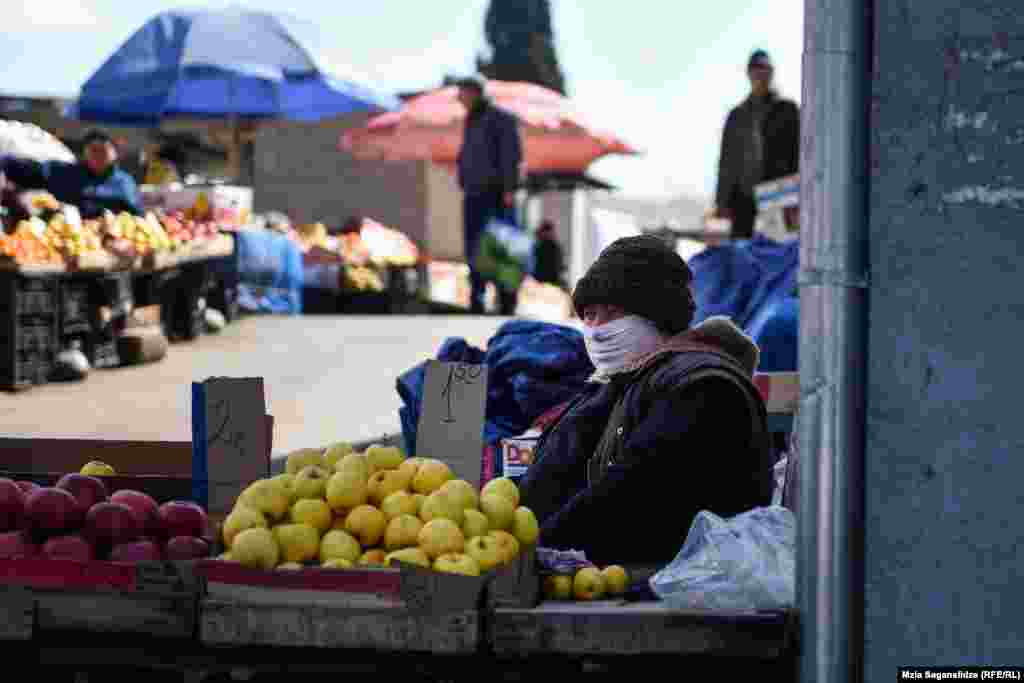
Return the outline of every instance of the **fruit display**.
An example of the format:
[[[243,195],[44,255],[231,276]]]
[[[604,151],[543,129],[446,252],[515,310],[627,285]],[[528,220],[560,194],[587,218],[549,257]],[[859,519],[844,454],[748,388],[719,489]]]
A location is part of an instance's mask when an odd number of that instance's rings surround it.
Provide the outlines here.
[[[440,572],[477,576],[510,563],[526,548],[537,542],[539,526],[531,509],[519,505],[519,490],[510,479],[495,479],[480,489],[456,477],[445,462],[427,457],[406,458],[397,447],[374,445],[358,453],[344,443],[320,449],[301,449],[288,455],[284,474],[252,482],[240,495],[220,530],[225,551],[220,559],[263,570],[293,570],[300,567],[347,568],[362,566],[391,566],[402,561]]]
[[[212,542],[207,515],[201,506],[189,501],[169,501],[160,505],[144,491],[124,489],[111,492],[103,478],[114,474],[113,468],[99,462],[89,462],[80,471],[66,474],[53,486],[43,487],[33,483],[0,478],[0,559],[36,558],[67,559],[80,561],[105,560],[116,562],[133,562],[149,560],[193,560],[209,556]]]
[[[543,583],[544,597],[549,600],[566,601],[570,600],[581,601],[591,601],[622,596],[629,586],[628,572],[620,565],[609,565],[603,568],[593,567],[582,567],[573,574],[552,574],[545,577]]]
[[[343,291],[368,292],[380,292],[384,291],[384,283],[379,273],[373,268],[366,266],[349,266],[344,269],[342,276],[341,287]]]
[[[59,265],[63,264],[63,258],[59,250],[50,244],[47,238],[47,224],[40,219],[34,218],[18,222],[13,232],[6,234],[0,234],[0,254],[20,265]]]

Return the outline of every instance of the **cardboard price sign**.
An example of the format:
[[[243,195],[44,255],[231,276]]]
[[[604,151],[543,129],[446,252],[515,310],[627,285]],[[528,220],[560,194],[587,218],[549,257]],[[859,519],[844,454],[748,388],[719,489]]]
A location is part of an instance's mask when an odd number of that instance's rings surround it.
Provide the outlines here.
[[[229,511],[241,490],[250,483],[269,474],[272,433],[272,418],[266,414],[263,379],[214,377],[200,383],[193,383],[193,476],[195,500],[214,515]]]
[[[448,464],[456,478],[465,480],[477,487],[480,483],[484,425],[487,391],[487,366],[461,363],[450,363],[433,360],[426,365],[422,409],[417,431],[416,452],[418,456],[435,458]]]

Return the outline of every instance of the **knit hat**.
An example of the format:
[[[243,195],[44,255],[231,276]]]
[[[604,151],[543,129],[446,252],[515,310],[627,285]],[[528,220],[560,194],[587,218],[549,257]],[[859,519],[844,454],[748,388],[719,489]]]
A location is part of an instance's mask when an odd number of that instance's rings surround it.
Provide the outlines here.
[[[755,67],[759,67],[772,69],[773,65],[770,57],[767,52],[759,48],[752,53],[748,61],[748,70]]]
[[[577,284],[573,293],[573,305],[576,312],[582,319],[585,307],[599,304],[620,306],[629,314],[640,316],[651,321],[665,334],[675,335],[688,329],[694,314],[695,307],[690,288],[692,274],[685,260],[660,238],[648,235],[620,238],[603,250],[595,262]]]

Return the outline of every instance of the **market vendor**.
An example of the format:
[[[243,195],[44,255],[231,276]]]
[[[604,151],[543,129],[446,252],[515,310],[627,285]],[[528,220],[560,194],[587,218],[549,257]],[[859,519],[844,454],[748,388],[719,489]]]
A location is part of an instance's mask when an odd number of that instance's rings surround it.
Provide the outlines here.
[[[92,218],[101,215],[106,210],[144,215],[137,186],[133,178],[117,166],[118,154],[112,138],[104,132],[95,130],[87,133],[83,140],[83,159],[75,163],[56,161],[43,162],[13,157],[0,157],[0,171],[21,190],[46,190],[63,203],[75,205],[83,218]]]
[[[583,322],[586,348],[597,372],[559,419],[543,433],[536,449],[537,459],[521,481],[522,502],[535,512],[542,526],[540,544],[552,548],[582,550],[595,563],[667,564],[681,549],[694,516],[703,509],[727,517],[771,502],[772,460],[764,402],[751,380],[760,354],[755,344],[727,318],[712,318],[691,329],[695,307],[690,287],[691,273],[685,261],[657,237],[645,236],[621,238],[606,248],[575,288],[572,304]]]

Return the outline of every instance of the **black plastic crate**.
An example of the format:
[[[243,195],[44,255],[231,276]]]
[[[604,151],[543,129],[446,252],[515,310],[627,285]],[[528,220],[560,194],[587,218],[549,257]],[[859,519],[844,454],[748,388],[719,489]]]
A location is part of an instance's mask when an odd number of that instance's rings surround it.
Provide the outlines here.
[[[58,281],[55,275],[26,275],[13,271],[0,273],[0,386],[7,389],[18,389],[47,382],[51,373],[57,348],[58,296]]]

